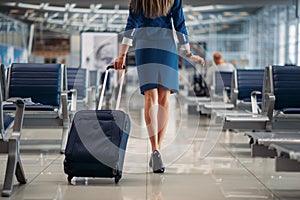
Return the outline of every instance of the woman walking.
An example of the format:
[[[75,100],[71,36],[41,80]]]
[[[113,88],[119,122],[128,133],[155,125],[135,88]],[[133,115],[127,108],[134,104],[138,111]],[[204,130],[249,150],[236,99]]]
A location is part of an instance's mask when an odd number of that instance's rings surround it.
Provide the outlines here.
[[[129,3],[129,15],[122,43],[119,52],[119,56],[115,59],[114,68],[118,70],[122,68],[125,64],[126,56],[130,45],[131,47],[134,39],[136,42],[136,61],[141,92],[144,96],[144,116],[151,145],[152,151],[149,166],[152,167],[154,173],[164,173],[165,169],[160,153],[161,145],[166,131],[169,115],[169,98],[171,93],[177,92],[179,88],[178,81],[178,57],[176,44],[174,39],[173,28],[175,28],[177,37],[181,47],[190,61],[204,65],[204,59],[197,55],[193,55],[190,49],[188,37],[182,7],[182,0],[131,0]],[[153,109],[158,103],[158,110]]]

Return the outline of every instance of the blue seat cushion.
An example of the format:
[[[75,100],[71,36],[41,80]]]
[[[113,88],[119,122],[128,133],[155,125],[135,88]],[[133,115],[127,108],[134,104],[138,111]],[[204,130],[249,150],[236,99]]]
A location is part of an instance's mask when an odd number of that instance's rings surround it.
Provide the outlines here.
[[[276,110],[283,110],[287,108],[295,109],[296,108],[300,109],[300,67],[296,66],[272,66],[272,67],[274,94],[276,98],[275,101],[275,106],[274,106]]]
[[[14,97],[27,98],[31,98],[33,102],[38,102],[47,105],[59,106],[60,102],[61,82],[62,75],[61,72],[61,65],[57,64],[21,63],[14,63],[11,67],[10,73],[8,93],[8,98]]]
[[[4,114],[3,118],[4,126],[5,131],[14,120],[14,117],[10,116],[11,115]]]
[[[25,103],[25,110],[28,111],[53,111],[57,108],[58,108],[57,106],[47,105],[38,104],[30,105],[26,105]],[[3,109],[6,110],[14,110],[16,109],[16,105],[14,104],[7,104],[9,105],[4,105]]]
[[[263,82],[264,78],[264,70],[250,69],[238,69],[237,71],[237,75],[238,95],[238,99],[243,99],[250,98],[252,91],[262,91]],[[256,95],[258,96],[256,97],[261,99],[261,95]]]
[[[300,108],[285,108],[281,110],[284,114],[300,114]]]
[[[219,95],[222,95],[224,88],[229,87],[227,88],[231,88],[231,82],[232,76],[232,72],[226,72],[220,71],[222,72],[215,72],[215,93]],[[230,91],[231,90],[227,91],[229,98],[230,96]]]

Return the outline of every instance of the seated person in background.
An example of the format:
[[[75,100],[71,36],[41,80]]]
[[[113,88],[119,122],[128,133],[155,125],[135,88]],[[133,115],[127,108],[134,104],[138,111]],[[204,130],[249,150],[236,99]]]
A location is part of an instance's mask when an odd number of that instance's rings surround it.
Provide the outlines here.
[[[225,62],[225,61],[222,56],[219,52],[216,52],[213,56],[213,62],[212,66],[207,69],[205,80],[208,87],[209,89],[213,84],[213,78],[214,74],[216,71],[231,72],[235,70],[235,66],[234,68],[233,64]]]

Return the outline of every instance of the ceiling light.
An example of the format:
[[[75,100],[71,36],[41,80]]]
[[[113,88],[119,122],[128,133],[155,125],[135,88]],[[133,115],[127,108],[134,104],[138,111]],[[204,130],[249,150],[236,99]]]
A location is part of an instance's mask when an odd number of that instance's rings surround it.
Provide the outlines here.
[[[232,16],[234,14],[232,12],[226,11],[222,13],[224,14],[222,15],[227,16]]]
[[[249,13],[247,12],[240,12],[240,16],[249,16]]]
[[[15,14],[15,13],[19,13],[19,10],[15,9],[11,9],[10,12],[10,13]]]
[[[26,12],[29,14],[34,13],[34,10],[32,9],[28,9]]]

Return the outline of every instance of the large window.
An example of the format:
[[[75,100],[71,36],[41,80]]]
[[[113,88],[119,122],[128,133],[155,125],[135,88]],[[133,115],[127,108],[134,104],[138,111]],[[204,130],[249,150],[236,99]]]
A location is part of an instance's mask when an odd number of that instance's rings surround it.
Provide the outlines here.
[[[279,53],[278,57],[279,59],[279,63],[277,64],[283,65],[285,63],[285,59],[286,45],[285,46],[286,41],[285,36],[286,38],[285,31],[286,31],[285,27],[285,23],[281,23],[283,24],[280,24],[279,29]],[[271,62],[270,64],[272,64]]]
[[[4,64],[5,67],[9,67],[13,62],[28,62],[27,43],[28,34],[27,25],[21,22],[15,20],[0,13],[0,64]]]
[[[291,5],[279,5],[269,6],[265,7],[252,17],[250,23],[251,24],[250,31],[250,41],[253,43],[250,43],[251,53],[250,55],[251,59],[251,64],[259,68],[263,68],[268,65],[287,65],[296,64],[300,65],[300,30],[299,19],[296,18],[296,7],[291,0]]]
[[[204,31],[199,35],[193,35],[189,38],[192,40],[205,42],[207,45],[208,54],[206,58],[207,61],[210,62],[214,53],[217,52],[221,52],[226,61],[234,63],[237,68],[244,68],[248,67],[249,55],[250,55],[249,44],[249,19],[245,17],[245,20],[238,21],[232,22],[229,25],[228,22],[224,23],[213,23],[206,26],[208,31]]]
[[[296,24],[292,24],[290,25],[289,26],[289,33],[288,40],[289,38],[288,47],[288,55],[287,62],[285,63],[290,64],[296,64],[296,44],[297,46],[296,40],[297,36],[296,38]]]
[[[297,55],[297,64],[299,67],[300,63],[300,23],[298,23],[298,31],[297,36],[298,34],[297,41],[298,50]]]

